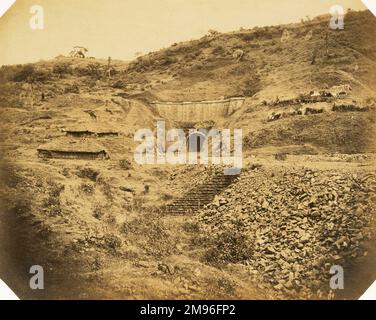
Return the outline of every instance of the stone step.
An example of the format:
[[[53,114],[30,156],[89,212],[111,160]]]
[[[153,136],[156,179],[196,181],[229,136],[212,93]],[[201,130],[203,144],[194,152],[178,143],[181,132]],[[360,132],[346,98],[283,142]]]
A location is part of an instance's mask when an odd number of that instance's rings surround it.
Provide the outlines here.
[[[209,180],[198,186],[197,186],[189,191],[182,197],[173,201],[172,203],[168,204],[164,207],[165,212],[170,213],[177,213],[194,212],[213,201],[214,197],[231,184],[235,180],[236,176],[226,176],[221,173],[218,175],[213,177]]]

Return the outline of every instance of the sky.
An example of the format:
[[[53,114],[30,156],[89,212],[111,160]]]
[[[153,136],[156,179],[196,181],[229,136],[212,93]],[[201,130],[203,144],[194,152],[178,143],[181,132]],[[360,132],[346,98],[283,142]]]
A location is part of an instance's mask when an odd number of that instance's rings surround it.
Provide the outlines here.
[[[346,9],[362,10],[366,9],[360,0],[194,0],[17,0],[7,13],[0,18],[0,65],[33,62],[43,59],[50,59],[60,54],[67,55],[74,45],[84,46],[89,49],[89,55],[98,58],[106,58],[110,56],[114,59],[130,60],[134,58],[136,52],[146,53],[167,47],[176,42],[200,38],[210,29],[224,32],[237,30],[241,27],[250,28],[257,26],[275,25],[299,21],[308,15],[312,17],[328,13],[331,6],[338,4]],[[41,5],[44,13],[44,29],[33,29],[29,26],[33,15],[29,9],[34,5]]]

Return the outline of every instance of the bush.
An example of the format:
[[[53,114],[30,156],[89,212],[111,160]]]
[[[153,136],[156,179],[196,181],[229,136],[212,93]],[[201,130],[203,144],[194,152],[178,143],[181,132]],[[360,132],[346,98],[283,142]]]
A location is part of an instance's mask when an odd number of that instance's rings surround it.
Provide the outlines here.
[[[161,59],[160,61],[160,65],[163,66],[168,66],[172,64],[177,62],[179,60],[175,57],[171,56],[166,56],[166,57]]]
[[[48,214],[51,216],[61,216],[62,212],[60,200],[60,196],[62,192],[65,188],[66,187],[62,184],[52,182],[51,184],[50,182],[50,189],[49,187],[47,198],[45,198],[43,202],[43,206]]]
[[[211,36],[216,36],[220,34],[221,33],[216,30],[210,29],[208,31],[208,35]]]
[[[225,56],[225,50],[222,46],[218,46],[214,48],[212,52],[214,55],[219,56]]]
[[[98,176],[99,176],[99,172],[91,168],[83,168],[78,171],[77,176],[81,178],[87,178],[93,181],[96,181]]]
[[[35,75],[35,69],[33,65],[23,65],[20,70],[15,73],[12,80],[16,82],[31,81]]]
[[[285,161],[287,158],[287,154],[283,153],[278,153],[274,155],[274,156],[276,160]]]
[[[69,85],[65,87],[64,92],[66,93],[70,93],[79,94],[80,92],[80,90],[78,86],[76,85]]]
[[[92,63],[87,66],[87,75],[91,76],[90,77],[98,79],[101,78],[103,71],[102,73],[101,67],[99,63]]]
[[[32,206],[30,202],[30,200],[21,198],[17,201],[11,211],[20,216],[25,215],[29,215],[32,211]]]
[[[105,215],[105,208],[101,206],[98,205],[94,207],[93,214],[94,217],[99,220]]]
[[[8,66],[4,65],[6,66],[1,66],[0,71],[0,81],[1,83],[5,83],[9,81],[12,81],[14,77],[15,73],[15,67],[13,66]]]
[[[118,89],[122,89],[126,87],[126,83],[125,85],[124,81],[120,80],[117,80],[112,86],[112,88]]]
[[[168,226],[163,222],[162,217],[154,213],[148,213],[139,216],[132,221],[124,222],[120,230],[129,237],[134,238],[135,242],[150,255],[160,258],[174,253],[175,248],[173,244],[174,240],[168,230]]]
[[[94,79],[99,79],[102,77],[103,73],[103,71],[100,64],[98,63],[91,63],[84,67],[77,67],[74,69],[74,73],[78,76],[89,76]]]
[[[122,246],[122,241],[120,237],[114,234],[107,234],[106,236],[105,234],[104,240],[107,247],[113,250],[116,250]]]
[[[218,264],[237,263],[245,261],[251,258],[253,253],[253,248],[252,243],[248,237],[236,230],[227,230],[217,235],[209,241],[209,248],[204,256],[204,260],[209,263]]]
[[[23,105],[22,99],[20,98],[20,94],[22,91],[21,84],[17,83],[7,83],[3,84],[0,84],[0,106],[15,107],[22,107]]]
[[[52,71],[53,73],[58,75],[59,78],[62,78],[63,76],[68,74],[72,74],[72,69],[70,64],[68,63],[66,63],[62,62],[64,63],[59,63],[54,66]]]
[[[95,191],[95,190],[94,186],[90,184],[82,183],[81,185],[81,189],[85,194],[89,195],[93,195]]]
[[[128,170],[132,168],[132,165],[130,161],[126,159],[123,159],[119,161],[119,165],[121,169],[126,170]]]
[[[32,76],[32,81],[44,82],[50,79],[51,79],[52,75],[49,71],[45,70],[36,70]]]
[[[262,89],[260,77],[258,75],[255,74],[251,75],[250,75],[249,79],[246,80],[243,84],[243,88],[242,88],[244,97],[245,96],[252,96],[254,95]]]

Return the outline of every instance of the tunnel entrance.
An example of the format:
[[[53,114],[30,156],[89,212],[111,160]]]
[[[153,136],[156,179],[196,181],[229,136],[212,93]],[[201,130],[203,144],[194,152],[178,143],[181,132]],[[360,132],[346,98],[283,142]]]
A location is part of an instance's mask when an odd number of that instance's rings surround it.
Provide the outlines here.
[[[188,137],[188,151],[191,152],[201,152],[203,148],[204,144],[206,140],[206,135],[201,132],[193,132],[195,133],[191,133]]]

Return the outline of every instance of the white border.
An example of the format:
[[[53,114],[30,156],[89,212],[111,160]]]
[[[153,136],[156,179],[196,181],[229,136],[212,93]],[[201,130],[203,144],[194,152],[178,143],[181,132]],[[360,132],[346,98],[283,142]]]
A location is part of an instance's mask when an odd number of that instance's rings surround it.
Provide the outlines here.
[[[7,285],[0,279],[0,300],[20,300]],[[360,297],[360,300],[376,300],[376,280],[371,287]],[[0,17],[2,17],[5,13],[17,0],[0,0]],[[376,0],[362,0],[363,4],[376,16]]]
[[[376,1],[374,0],[362,0],[363,4],[376,16]]]
[[[371,286],[359,299],[360,300],[376,300],[376,280]]]
[[[5,13],[16,1],[17,0],[0,0],[0,17],[2,17]]]
[[[20,300],[8,286],[0,279],[0,301],[3,300]]]

